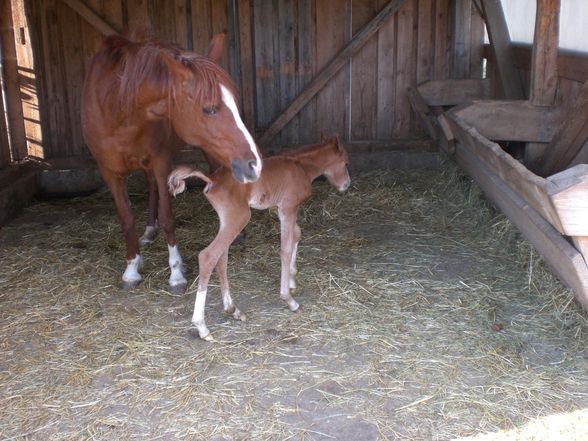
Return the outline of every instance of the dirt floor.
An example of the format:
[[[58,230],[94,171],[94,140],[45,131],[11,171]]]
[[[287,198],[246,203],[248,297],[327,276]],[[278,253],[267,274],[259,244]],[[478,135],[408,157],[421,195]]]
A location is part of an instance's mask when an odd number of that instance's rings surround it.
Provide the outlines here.
[[[143,251],[145,281],[132,291],[117,288],[124,265],[124,249],[113,205],[105,189],[89,197],[38,201],[0,232],[0,440],[163,439],[239,440],[366,440],[389,439],[442,440],[466,437],[482,440],[584,440],[588,430],[588,317],[508,221],[485,203],[476,186],[449,166],[437,171],[394,171],[357,175],[348,193],[339,194],[324,181],[315,183],[315,194],[300,213],[299,289],[296,295],[303,311],[292,314],[279,299],[279,224],[271,213],[255,212],[244,242],[233,245],[228,268],[235,302],[249,319],[239,322],[224,315],[217,285],[209,293],[205,319],[216,341],[210,344],[197,338],[190,325],[197,278],[197,252],[209,243],[216,231],[216,217],[197,188],[174,201],[178,222],[178,236],[190,286],[185,296],[171,296],[167,291],[167,249],[162,237]],[[138,216],[138,228],[143,228],[146,196],[139,182],[134,182],[132,197]]]

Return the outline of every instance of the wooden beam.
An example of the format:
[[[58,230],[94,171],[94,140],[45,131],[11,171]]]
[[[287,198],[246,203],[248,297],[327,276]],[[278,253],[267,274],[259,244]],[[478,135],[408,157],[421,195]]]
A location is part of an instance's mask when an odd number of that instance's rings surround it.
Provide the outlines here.
[[[81,0],[61,0],[65,3],[85,20],[99,32],[105,36],[113,35],[118,33],[113,27],[91,9]]]
[[[321,71],[307,86],[273,121],[267,129],[259,138],[258,143],[262,146],[266,146],[289,121],[316,95],[335,73],[336,73],[348,62],[349,58],[359,50],[380,28],[392,16],[397,12],[406,0],[391,0],[388,4],[352,38],[347,44]]]
[[[531,67],[530,88],[529,99],[530,103],[536,106],[551,106],[555,105],[555,99],[558,82],[558,71],[557,67],[559,34],[559,20],[560,0],[537,0],[537,6]],[[525,163],[530,170],[537,170],[542,160],[546,150],[547,144],[529,143],[525,148]]]
[[[563,120],[561,124],[547,148],[543,163],[539,168],[538,173],[543,176],[547,176],[565,169],[574,159],[588,140],[588,81],[586,81],[583,86],[574,106]]]
[[[552,200],[555,207],[558,212],[559,218],[563,228],[563,233],[569,236],[578,236],[583,237],[588,236],[588,164],[581,164],[556,174],[548,178],[548,182],[554,184],[548,188],[548,194]]]
[[[458,163],[472,178],[476,180],[485,193],[522,233],[544,258],[547,263],[565,284],[570,287],[584,308],[588,309],[588,268],[581,253],[573,246],[524,200],[514,191],[483,162],[477,154],[473,152],[465,144],[458,143],[455,157]]]
[[[481,0],[489,38],[493,49],[505,98],[515,100],[520,100],[525,98],[524,90],[521,79],[515,67],[511,47],[511,43],[508,28],[500,0]]]
[[[433,124],[434,116],[429,107],[417,89],[410,87],[407,90],[407,94],[412,107],[419,119],[425,130],[431,139],[436,140],[438,139],[438,130]]]
[[[561,118],[559,108],[533,106],[527,101],[475,101],[470,104],[458,106],[448,112],[456,115],[470,127],[475,127],[478,132],[487,138],[496,141],[515,141],[548,143],[552,139]]]
[[[466,79],[462,80],[438,80],[430,81],[420,84],[417,89],[429,106],[452,106],[460,104],[468,103],[475,100],[482,100],[491,98],[491,84],[489,79],[480,80],[474,79]]]
[[[0,40],[2,48],[2,56],[3,70],[6,93],[6,106],[8,126],[10,136],[11,158],[14,161],[21,160],[25,158],[27,154],[27,146],[22,104],[21,99],[19,70],[17,58],[11,1],[5,0],[0,2]]]

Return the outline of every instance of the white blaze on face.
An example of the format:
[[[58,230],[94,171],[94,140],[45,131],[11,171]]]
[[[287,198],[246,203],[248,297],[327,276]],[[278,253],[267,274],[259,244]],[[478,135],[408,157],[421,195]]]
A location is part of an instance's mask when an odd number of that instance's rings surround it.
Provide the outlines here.
[[[233,95],[225,86],[221,84],[220,87],[221,89],[222,99],[224,103],[230,110],[235,120],[237,126],[242,132],[249,145],[250,148],[256,159],[256,164],[254,167],[257,177],[260,174],[262,166],[262,162],[260,157],[255,143],[251,135],[245,126],[239,114],[237,106]]]

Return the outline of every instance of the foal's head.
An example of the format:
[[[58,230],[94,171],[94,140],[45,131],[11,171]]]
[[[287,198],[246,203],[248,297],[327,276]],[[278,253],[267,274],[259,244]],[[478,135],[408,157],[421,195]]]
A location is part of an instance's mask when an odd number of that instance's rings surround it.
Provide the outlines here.
[[[257,180],[261,172],[262,164],[259,151],[254,140],[242,121],[237,104],[236,90],[230,76],[215,61],[221,56],[223,39],[215,38],[211,43],[206,57],[190,52],[182,51],[175,47],[153,43],[135,44],[135,49],[128,51],[124,63],[124,67],[121,78],[121,97],[129,103],[128,107],[139,106],[147,113],[147,118],[154,120],[168,119],[177,133],[186,143],[200,147],[225,166],[232,169],[235,178],[241,182],[251,182]]]
[[[337,136],[335,136],[325,142],[332,145],[332,149],[330,151],[334,158],[329,163],[323,173],[327,180],[341,192],[343,192],[347,190],[351,182],[347,167],[349,162],[348,153],[340,142]]]

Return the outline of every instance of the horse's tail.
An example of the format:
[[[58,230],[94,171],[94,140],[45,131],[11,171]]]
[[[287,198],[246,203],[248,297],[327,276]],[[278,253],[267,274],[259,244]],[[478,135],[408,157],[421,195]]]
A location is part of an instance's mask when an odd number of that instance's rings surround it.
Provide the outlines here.
[[[168,178],[168,187],[169,191],[174,197],[178,194],[182,193],[185,189],[185,179],[192,177],[197,177],[204,181],[209,185],[212,184],[212,180],[208,176],[202,172],[194,169],[187,166],[179,166],[173,170],[170,174]]]

